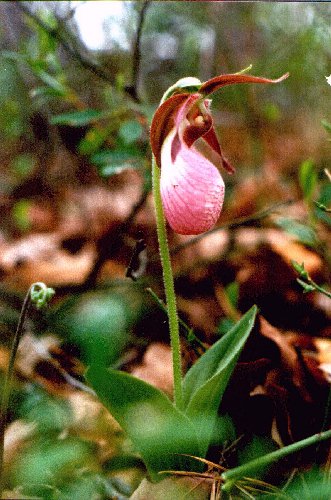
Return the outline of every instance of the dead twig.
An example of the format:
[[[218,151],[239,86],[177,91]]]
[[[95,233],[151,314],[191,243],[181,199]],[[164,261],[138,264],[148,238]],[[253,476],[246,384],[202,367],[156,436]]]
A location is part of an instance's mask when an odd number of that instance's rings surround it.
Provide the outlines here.
[[[54,29],[47,25],[39,16],[34,13],[22,2],[16,2],[16,6],[26,15],[31,19],[36,22],[38,26],[44,30],[47,34],[59,42],[64,49],[84,68],[91,72],[101,79],[109,83],[113,83],[112,79],[102,68],[91,61],[84,56],[75,49],[71,47],[61,34],[57,28]]]
[[[138,85],[140,69],[141,59],[141,40],[142,32],[147,10],[150,4],[150,0],[144,0],[142,7],[139,13],[137,30],[133,50],[132,77],[132,81],[131,85],[125,87],[126,92],[130,94],[136,102],[140,102],[138,91]]]
[[[122,235],[128,230],[137,214],[145,203],[150,190],[144,190],[141,195],[140,199],[138,201],[133,207],[129,215],[115,230],[113,229],[107,231],[97,243],[97,256],[93,266],[83,285],[83,289],[94,287],[100,270],[106,260],[107,260],[114,256],[122,244]]]

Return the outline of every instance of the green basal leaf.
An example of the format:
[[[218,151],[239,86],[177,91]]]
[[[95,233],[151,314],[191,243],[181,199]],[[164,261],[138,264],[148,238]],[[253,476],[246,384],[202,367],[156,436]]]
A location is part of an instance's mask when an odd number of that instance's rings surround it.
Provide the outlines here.
[[[207,350],[190,369],[186,374],[183,383],[184,401],[186,406],[188,405],[195,394],[201,387],[228,364],[241,350],[253,326],[258,307],[253,306],[228,333]]]
[[[229,414],[225,413],[222,414],[218,413],[215,420],[215,423],[211,442],[219,445],[221,444],[225,449],[230,445],[236,441],[237,437],[236,429],[234,425],[233,421]]]
[[[78,346],[81,358],[87,365],[96,363],[108,366],[116,363],[128,344],[133,324],[138,321],[142,312],[142,307],[139,296],[133,288],[124,287],[105,290],[96,290],[77,295],[72,295],[60,304],[57,309],[49,313],[49,321],[55,331],[64,336],[70,344]]]
[[[132,376],[127,373],[107,368],[94,364],[89,367],[86,374],[86,378],[93,388],[102,402],[115,418],[130,438],[136,448],[140,453],[153,480],[159,480],[163,478],[156,473],[162,470],[190,470],[197,467],[196,462],[180,455],[184,453],[196,456],[199,452],[197,440],[194,427],[187,417],[175,407],[164,393],[143,381]]]
[[[48,437],[53,432],[59,433],[65,428],[69,427],[73,421],[73,417],[69,403],[62,399],[48,394],[39,387],[35,387],[25,395],[20,407],[19,412],[20,417],[33,424],[38,431]]]
[[[317,185],[317,175],[314,164],[311,160],[306,160],[300,165],[299,176],[299,180],[300,186],[304,196],[305,200],[310,201],[315,190]]]
[[[235,321],[231,318],[226,317],[221,319],[219,324],[217,328],[217,334],[221,337],[225,335],[235,324]]]
[[[50,123],[54,125],[68,125],[76,127],[87,125],[105,116],[105,112],[93,109],[86,109],[88,110],[64,113],[51,117]]]
[[[97,460],[92,446],[88,442],[73,436],[68,436],[62,439],[58,439],[54,434],[50,434],[47,439],[41,440],[35,439],[30,442],[30,446],[25,449],[13,465],[15,477],[19,484],[26,486],[40,484],[54,486],[62,483],[64,471],[67,477],[74,477],[88,462],[92,468],[97,466]],[[42,498],[51,498],[48,496]]]
[[[253,327],[257,311],[257,307],[253,306],[240,320],[236,325],[207,351],[203,354],[187,373],[184,379],[183,384],[184,401],[186,409],[186,414],[195,425],[200,445],[200,453],[203,457],[207,451],[212,435],[219,406],[224,392],[242,349]]]

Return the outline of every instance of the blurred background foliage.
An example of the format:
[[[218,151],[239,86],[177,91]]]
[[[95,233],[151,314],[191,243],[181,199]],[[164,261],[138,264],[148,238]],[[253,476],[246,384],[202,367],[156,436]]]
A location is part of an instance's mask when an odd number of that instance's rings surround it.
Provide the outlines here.
[[[142,119],[148,121],[164,90],[180,77],[187,75],[197,76],[203,81],[217,74],[234,72],[253,64],[252,74],[276,77],[288,71],[292,74],[285,84],[260,88],[242,85],[225,88],[214,97],[217,125],[230,147],[234,162],[240,162],[240,167],[256,167],[267,147],[262,140],[264,131],[289,131],[305,137],[307,153],[321,146],[320,156],[327,152],[320,142],[325,134],[320,125],[321,120],[329,117],[327,94],[330,90],[324,78],[330,71],[330,8],[329,4],[273,3],[171,2],[156,2],[60,2],[2,2],[1,9],[4,22],[1,29],[2,61],[0,78],[1,128],[4,178],[3,189],[10,189],[38,167],[38,151],[42,145],[47,148],[59,138],[71,150],[91,159],[105,176],[117,172],[126,160],[133,159],[136,166],[141,163],[140,156],[146,156],[146,126],[144,134]],[[100,9],[105,3],[103,22],[98,25],[103,35],[97,48],[89,49],[93,33],[86,35],[87,14],[83,17],[78,14],[89,6],[91,20]],[[249,147],[238,152],[238,139],[227,137],[233,131],[242,132]],[[135,43],[141,10],[145,10],[139,47]],[[23,140],[29,143],[29,151],[19,152]],[[121,23],[121,30],[114,31],[115,23]],[[282,156],[287,153],[279,147],[278,155]],[[93,32],[99,41],[101,34]],[[112,145],[111,152],[105,146]]]
[[[275,86],[238,85],[225,88],[214,96],[215,121],[227,154],[238,167],[239,176],[247,168],[256,172],[260,164],[270,158],[279,162],[278,169],[295,178],[299,163],[311,155],[321,166],[327,166],[329,151],[321,121],[330,117],[328,93],[330,89],[324,77],[330,73],[330,6],[326,3],[269,3],[175,2],[138,2],[2,2],[1,52],[0,99],[2,112],[0,116],[2,185],[2,199],[26,179],[37,179],[50,194],[64,181],[86,182],[93,177],[94,167],[103,176],[107,177],[128,167],[145,170],[148,183],[148,126],[152,114],[164,90],[179,78],[187,75],[196,76],[203,81],[217,74],[234,72],[253,64],[252,74],[277,77],[289,70],[291,76],[285,83]],[[27,183],[26,190],[21,186],[19,198],[10,212],[12,219],[5,224],[20,231],[29,228],[27,213],[31,185]],[[81,158],[75,172],[54,165],[54,152],[62,148]],[[34,182],[33,192],[38,195],[38,183]]]
[[[152,209],[130,228],[134,206],[145,203],[150,187],[149,123],[164,91],[182,76],[195,76],[204,81],[216,75],[236,72],[252,64],[251,74],[277,78],[289,70],[290,78],[276,86],[238,85],[224,88],[213,97],[214,120],[225,154],[237,168],[236,176],[226,178],[227,194],[222,224],[294,195],[304,199],[303,221],[281,216],[273,223],[325,258],[325,245],[315,236],[318,221],[330,226],[329,214],[316,208],[314,201],[330,207],[331,185],[323,170],[330,167],[331,89],[325,78],[331,73],[331,5],[326,2],[189,2],[173,1],[81,2],[57,1],[23,2],[0,2],[0,155],[1,263],[1,333],[3,347],[8,347],[21,302],[23,290],[28,288],[29,277],[51,276],[49,284],[58,289],[55,304],[46,315],[32,311],[27,330],[36,336],[35,342],[50,332],[60,338],[67,355],[77,357],[84,365],[96,358],[102,363],[116,367],[128,366],[150,339],[168,340],[164,314],[140,285],[123,279],[138,232],[143,229],[149,247],[156,251]],[[24,375],[29,383],[16,382],[10,417],[11,425],[21,421],[21,427],[12,431],[21,437],[21,454],[14,467],[7,466],[7,487],[24,485],[23,494],[48,498],[127,498],[142,477],[141,462],[114,423],[97,414],[92,424],[84,412],[85,424],[76,416],[81,403],[63,400],[62,372],[40,361],[35,374]],[[177,288],[183,296],[182,309],[188,316],[187,299],[207,301],[206,285],[212,288],[212,281],[202,273],[202,280],[185,276],[187,261],[177,261]],[[224,279],[225,303],[233,310],[248,308],[231,266],[216,270],[213,279]],[[258,285],[248,300],[257,301],[266,316],[281,323],[298,321],[300,314],[284,314],[284,303],[275,301],[275,290],[269,296],[274,308],[269,310]],[[235,310],[208,327],[197,320],[196,330],[207,341],[225,333],[237,318]],[[151,256],[147,285],[160,286],[160,270]],[[96,278],[107,258],[112,258],[105,286],[99,286]],[[64,368],[81,382],[83,368],[69,365]],[[59,267],[52,272],[44,269],[53,259]],[[52,356],[65,356],[54,342]],[[309,328],[310,320],[305,317],[298,327]],[[38,268],[39,253],[46,265]]]

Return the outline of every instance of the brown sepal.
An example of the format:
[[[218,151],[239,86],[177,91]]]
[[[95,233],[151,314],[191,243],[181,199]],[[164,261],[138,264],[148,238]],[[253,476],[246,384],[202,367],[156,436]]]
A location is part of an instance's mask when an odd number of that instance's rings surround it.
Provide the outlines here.
[[[190,148],[194,142],[201,137],[205,138],[207,134],[208,134],[212,127],[213,123],[211,116],[207,115],[203,116],[200,117],[204,120],[199,124],[194,122],[187,126],[183,132],[183,139],[185,143]],[[216,151],[219,155],[219,152],[214,146],[210,146]]]
[[[191,147],[197,139],[201,138],[205,140],[205,141],[220,158],[222,167],[226,169],[228,173],[232,174],[235,172],[234,168],[224,156],[214,129],[213,120],[211,115],[209,112],[203,114],[196,106],[195,115],[193,116],[187,116],[190,123],[183,131],[183,140],[188,147]],[[191,101],[191,106],[199,98],[199,94],[193,94]],[[197,116],[201,118],[200,123],[197,119]],[[178,117],[179,121],[183,117]],[[188,107],[190,104],[188,101]]]
[[[288,72],[277,79],[269,79],[261,77],[257,77],[249,75],[241,74],[234,74],[220,75],[213,78],[203,83],[199,90],[199,92],[205,96],[207,96],[224,86],[239,83],[278,83],[288,78],[289,74]]]
[[[156,160],[157,165],[161,168],[161,149],[165,138],[175,125],[174,121],[172,116],[191,94],[186,93],[181,94],[175,94],[165,101],[155,112],[151,125],[150,134],[151,148]]]
[[[230,163],[224,156],[217,138],[215,131],[213,127],[211,127],[203,136],[203,138],[208,144],[220,157],[222,161],[222,166],[226,169],[229,174],[233,174],[235,171],[235,169]]]

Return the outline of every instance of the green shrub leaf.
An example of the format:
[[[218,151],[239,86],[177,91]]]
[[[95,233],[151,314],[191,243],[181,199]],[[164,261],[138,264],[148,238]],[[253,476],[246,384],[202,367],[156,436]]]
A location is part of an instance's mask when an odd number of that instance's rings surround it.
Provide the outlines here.
[[[141,125],[138,121],[133,120],[129,120],[122,123],[120,127],[118,132],[119,136],[123,141],[126,144],[131,144],[135,142],[141,137],[143,130],[142,126]]]
[[[68,125],[76,127],[87,125],[105,116],[105,112],[93,109],[86,109],[88,110],[70,112],[64,113],[58,115],[54,115],[50,120],[50,123],[54,125]]]
[[[310,201],[315,190],[317,185],[317,174],[315,169],[314,164],[311,160],[306,160],[301,163],[299,174],[299,180],[300,186],[304,196],[305,200]]]
[[[293,236],[301,243],[307,246],[312,247],[316,247],[317,243],[317,236],[313,228],[306,224],[300,222],[296,220],[284,217],[280,217],[276,219],[276,224],[289,234]]]

